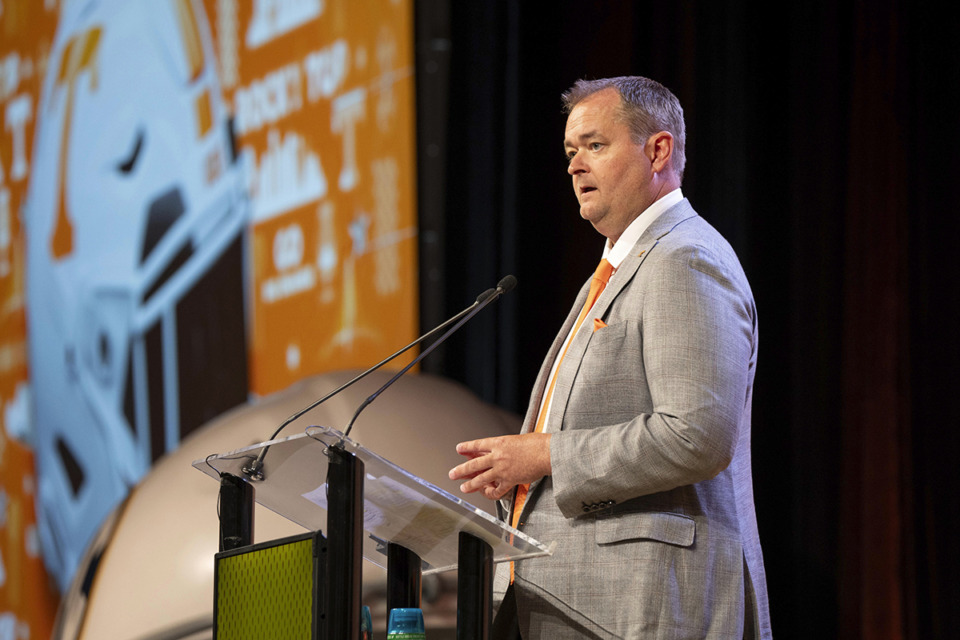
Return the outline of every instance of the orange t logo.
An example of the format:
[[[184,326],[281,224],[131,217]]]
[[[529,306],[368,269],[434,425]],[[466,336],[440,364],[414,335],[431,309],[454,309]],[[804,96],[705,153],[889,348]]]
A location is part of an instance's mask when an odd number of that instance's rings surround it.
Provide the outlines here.
[[[90,72],[90,90],[96,91],[98,84],[96,57],[101,34],[101,27],[96,27],[76,36],[69,41],[63,52],[56,82],[58,86],[66,85],[67,93],[64,109],[62,137],[60,148],[57,200],[57,216],[51,240],[51,251],[56,261],[69,255],[73,249],[73,228],[68,211],[66,192],[67,175],[66,175],[75,88],[79,76],[85,71]]]

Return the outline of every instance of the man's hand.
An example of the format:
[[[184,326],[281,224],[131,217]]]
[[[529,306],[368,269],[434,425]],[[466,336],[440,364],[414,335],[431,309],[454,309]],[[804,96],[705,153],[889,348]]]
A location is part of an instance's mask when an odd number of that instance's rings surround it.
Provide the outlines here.
[[[529,483],[551,474],[550,445],[551,434],[531,433],[527,434],[487,438],[457,444],[457,452],[470,459],[448,472],[451,479],[467,479],[459,488],[464,493],[480,492],[486,497],[493,500],[499,499],[519,484]]]

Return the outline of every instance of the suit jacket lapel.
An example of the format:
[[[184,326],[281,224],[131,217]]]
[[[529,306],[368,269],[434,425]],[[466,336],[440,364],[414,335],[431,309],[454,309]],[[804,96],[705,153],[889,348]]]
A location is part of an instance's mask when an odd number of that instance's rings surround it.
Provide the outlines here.
[[[632,280],[649,253],[661,238],[683,221],[697,215],[688,201],[684,199],[660,215],[644,232],[618,267],[615,275],[596,301],[585,323],[591,322],[590,318],[601,318],[605,316],[612,303]],[[562,429],[563,419],[573,382],[593,333],[589,326],[584,328],[573,338],[557,374],[558,378],[546,431],[555,432]],[[584,286],[558,338],[561,344],[572,326],[586,297],[590,280]],[[555,358],[550,358],[551,367]]]
[[[586,322],[591,318],[603,317],[614,300],[632,279],[648,254],[660,239],[683,221],[697,215],[687,200],[683,199],[658,217],[642,235],[617,269],[615,276],[597,299]],[[545,427],[545,432],[561,431],[573,381],[592,334],[591,329],[583,327],[573,339],[557,373],[558,379],[554,392],[551,412]],[[591,276],[582,287],[568,315],[550,349],[539,372],[524,421],[521,433],[529,433],[535,429],[539,409],[553,365],[568,334],[572,329],[588,294]],[[539,497],[535,492],[542,483],[542,479],[531,483],[523,511],[528,511]]]

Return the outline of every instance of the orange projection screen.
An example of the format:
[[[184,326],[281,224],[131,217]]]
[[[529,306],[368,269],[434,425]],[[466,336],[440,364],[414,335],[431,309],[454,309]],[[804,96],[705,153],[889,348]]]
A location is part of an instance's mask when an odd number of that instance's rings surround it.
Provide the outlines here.
[[[418,326],[413,0],[2,0],[0,9],[0,367],[0,629],[15,629],[18,637],[47,637],[57,602],[101,522],[160,457],[205,421],[247,399],[269,394],[320,371],[367,367],[414,339]]]

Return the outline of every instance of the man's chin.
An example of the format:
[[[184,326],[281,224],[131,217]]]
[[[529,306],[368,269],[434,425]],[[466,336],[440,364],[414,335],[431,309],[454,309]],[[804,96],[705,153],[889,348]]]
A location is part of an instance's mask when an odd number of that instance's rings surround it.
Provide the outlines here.
[[[603,218],[598,219],[580,215],[602,236],[610,240],[611,244],[614,243],[620,234],[618,234],[614,237],[612,237],[612,230],[608,229],[608,225],[603,225]]]
[[[582,219],[590,223],[597,231],[602,233],[601,226],[602,226],[603,216],[597,214],[596,210],[591,208],[581,206],[580,213]]]
[[[589,222],[596,227],[597,222],[603,217],[599,215],[595,208],[589,205],[581,205],[580,210],[581,218]]]

